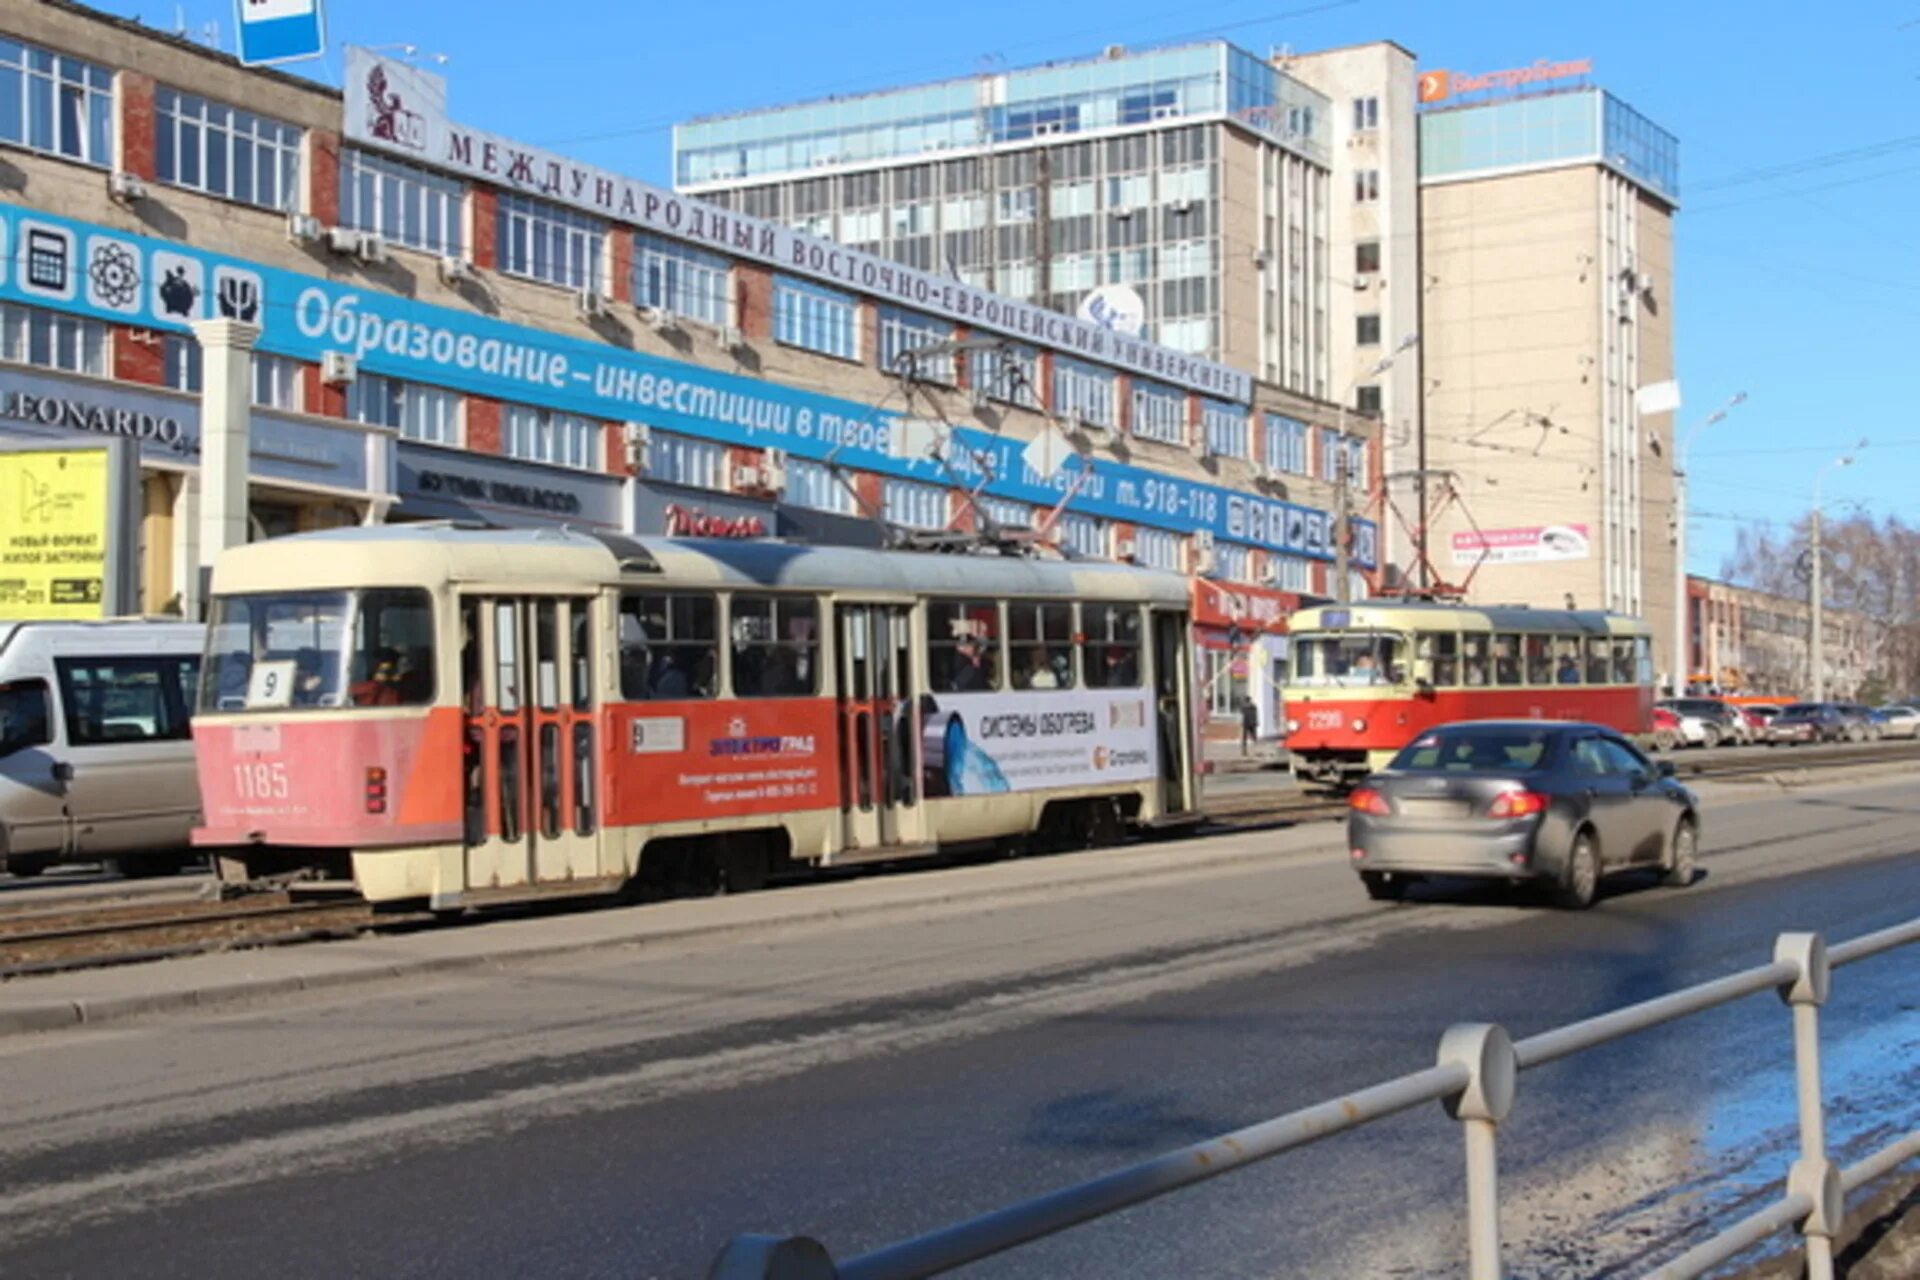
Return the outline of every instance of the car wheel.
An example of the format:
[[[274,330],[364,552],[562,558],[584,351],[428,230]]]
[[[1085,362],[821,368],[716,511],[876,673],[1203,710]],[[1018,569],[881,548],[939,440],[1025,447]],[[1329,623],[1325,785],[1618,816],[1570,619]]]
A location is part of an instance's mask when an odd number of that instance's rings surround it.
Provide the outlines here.
[[[1703,731],[1702,746],[1706,749],[1715,749],[1721,744],[1721,733],[1718,727],[1713,725],[1707,725]]]
[[[1857,744],[1864,741],[1866,736],[1865,730],[1860,725],[1850,725],[1845,733],[1849,742]]]
[[[1404,898],[1410,882],[1406,877],[1383,872],[1361,872],[1361,878],[1369,898],[1378,901],[1398,901]]]
[[[1670,839],[1662,865],[1664,884],[1674,887],[1686,887],[1692,883],[1696,874],[1697,828],[1692,817],[1680,819]]]
[[[1554,900],[1558,906],[1571,910],[1583,910],[1591,905],[1597,893],[1599,870],[1597,852],[1590,832],[1582,829],[1575,837],[1554,893]]]
[[[1672,730],[1662,729],[1654,731],[1653,740],[1654,750],[1661,752],[1669,752],[1675,749],[1676,743],[1676,735]]]

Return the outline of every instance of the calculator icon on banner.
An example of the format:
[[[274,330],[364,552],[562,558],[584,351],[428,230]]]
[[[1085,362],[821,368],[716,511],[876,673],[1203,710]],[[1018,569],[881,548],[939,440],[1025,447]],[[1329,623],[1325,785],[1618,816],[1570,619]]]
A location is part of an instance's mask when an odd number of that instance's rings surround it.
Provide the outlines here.
[[[25,292],[69,300],[74,292],[75,236],[65,229],[24,220],[21,224],[21,248],[22,275],[19,285]]]

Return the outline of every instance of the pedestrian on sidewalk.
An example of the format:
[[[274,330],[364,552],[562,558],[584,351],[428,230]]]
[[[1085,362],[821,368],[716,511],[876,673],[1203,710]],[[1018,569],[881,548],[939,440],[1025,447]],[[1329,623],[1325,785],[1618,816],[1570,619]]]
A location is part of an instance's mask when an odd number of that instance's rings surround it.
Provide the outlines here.
[[[1240,701],[1240,713],[1241,727],[1240,750],[1243,757],[1248,755],[1250,744],[1257,742],[1259,720],[1257,707],[1249,696],[1243,695]]]

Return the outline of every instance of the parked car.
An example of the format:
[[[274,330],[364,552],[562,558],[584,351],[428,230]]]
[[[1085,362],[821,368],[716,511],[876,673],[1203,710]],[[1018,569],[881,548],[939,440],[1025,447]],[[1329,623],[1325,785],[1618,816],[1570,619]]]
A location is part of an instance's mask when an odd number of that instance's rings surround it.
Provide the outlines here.
[[[1884,735],[1882,728],[1874,719],[1872,709],[1860,703],[1846,702],[1837,702],[1832,704],[1845,720],[1847,726],[1845,737],[1849,742],[1879,741]]]
[[[1742,708],[1753,728],[1754,742],[1767,742],[1772,721],[1783,710],[1779,704],[1751,704]]]
[[[1719,699],[1702,697],[1687,697],[1667,700],[1658,704],[1684,716],[1693,716],[1702,723],[1705,733],[1704,745],[1710,748],[1726,742],[1744,742],[1750,740],[1750,729],[1744,716],[1733,706]]]
[[[1707,725],[1697,717],[1687,716],[1661,706],[1656,706],[1652,712],[1652,748],[1657,751],[1668,751],[1683,747],[1706,745]]]
[[[1792,703],[1781,709],[1769,724],[1769,745],[1844,741],[1848,735],[1848,721],[1837,709],[1830,703]]]
[[[1371,898],[1398,900],[1410,884],[1432,876],[1485,878],[1545,884],[1561,906],[1577,909],[1591,905],[1602,877],[1632,866],[1659,867],[1670,885],[1691,882],[1700,824],[1699,803],[1674,777],[1671,763],[1654,764],[1614,730],[1581,722],[1488,721],[1447,724],[1418,737],[1349,797],[1349,833],[1351,861]]]
[[[1882,728],[1884,736],[1890,738],[1911,738],[1920,737],[1920,708],[1902,705],[1892,705],[1878,709],[1874,714]]]
[[[112,860],[128,875],[176,871],[189,857],[189,833],[199,819],[199,792],[188,722],[195,695],[205,630],[198,624],[119,621],[0,623],[0,860],[13,875],[34,876],[55,863]]]

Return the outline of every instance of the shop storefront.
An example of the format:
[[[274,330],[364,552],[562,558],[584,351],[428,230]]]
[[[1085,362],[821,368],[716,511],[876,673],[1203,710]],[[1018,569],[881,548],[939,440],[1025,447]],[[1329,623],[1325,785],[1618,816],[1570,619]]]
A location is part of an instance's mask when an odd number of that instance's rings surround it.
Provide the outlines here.
[[[21,445],[69,444],[105,438],[135,441],[141,477],[126,499],[131,509],[121,514],[138,527],[138,584],[133,608],[144,613],[176,611],[197,565],[197,494],[194,482],[200,449],[200,400],[193,395],[10,366],[0,367],[0,444]],[[394,433],[386,428],[257,409],[251,416],[248,508],[250,537],[257,539],[381,520],[392,499]]]
[[[1193,580],[1193,620],[1201,706],[1207,711],[1207,737],[1236,740],[1240,732],[1242,704],[1250,698],[1258,714],[1258,734],[1263,740],[1279,737],[1282,721],[1280,702],[1288,658],[1287,625],[1291,613],[1315,601],[1294,593],[1198,578]]]

